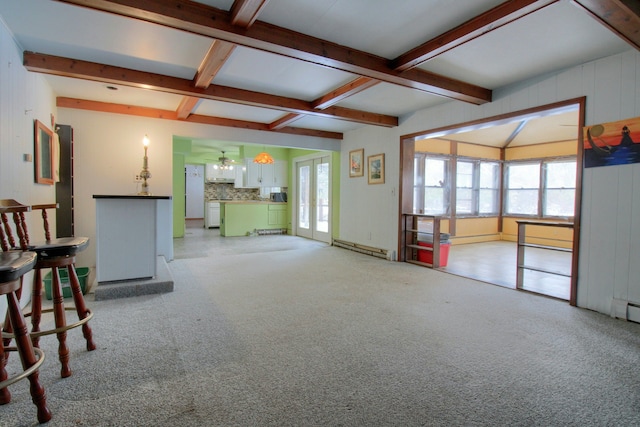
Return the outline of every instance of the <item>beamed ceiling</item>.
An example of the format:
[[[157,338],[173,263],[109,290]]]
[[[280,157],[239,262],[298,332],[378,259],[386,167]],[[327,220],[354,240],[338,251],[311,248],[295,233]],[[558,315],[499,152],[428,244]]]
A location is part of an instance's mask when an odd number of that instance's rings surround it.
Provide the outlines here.
[[[308,136],[342,140],[343,133],[363,126],[394,127],[414,111],[450,101],[479,105],[493,102],[495,90],[541,75],[640,47],[640,5],[636,0],[490,0],[459,1],[441,0],[191,0],[25,0],[0,2],[0,14],[23,50],[24,66],[30,71],[44,74],[57,96],[57,107],[81,109]],[[554,120],[566,128],[566,120]]]

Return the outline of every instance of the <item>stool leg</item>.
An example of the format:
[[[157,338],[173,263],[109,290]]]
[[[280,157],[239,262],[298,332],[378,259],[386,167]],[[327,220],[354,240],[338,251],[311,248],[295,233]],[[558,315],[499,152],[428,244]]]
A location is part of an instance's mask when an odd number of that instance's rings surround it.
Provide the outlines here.
[[[3,328],[3,332],[10,334],[13,334],[13,330],[10,319],[10,314],[7,309]],[[19,301],[21,297],[22,289],[23,277],[20,277],[20,286],[15,293]],[[3,338],[3,343],[4,347],[10,346],[12,338]],[[4,360],[5,358],[5,364],[9,357],[9,353],[5,353]]]
[[[66,319],[63,296],[58,267],[52,267],[52,283],[53,309],[56,329],[62,330],[56,334],[59,342],[58,351],[59,359],[61,363],[61,377],[64,378],[71,376],[72,372],[69,366],[69,349],[66,342],[67,333],[64,329],[66,326]]]
[[[31,332],[39,332],[40,328],[42,305],[42,290],[43,286],[42,277],[42,270],[38,268],[34,270],[34,277],[32,289],[31,312],[31,323],[32,325]],[[34,347],[39,347],[39,337],[32,335],[31,339]]]
[[[71,264],[67,266],[69,280],[76,309],[79,320],[82,320],[87,317],[89,312],[86,307],[82,291],[74,264]],[[96,350],[96,345],[93,340],[91,328],[87,321],[82,327],[83,335],[86,341],[86,347],[88,351]]]
[[[5,368],[7,361],[5,355],[4,346],[2,342],[5,340],[0,340],[0,382],[4,381],[9,377]],[[11,399],[11,395],[7,387],[0,389],[0,405],[3,405],[9,403]],[[7,318],[9,317],[7,311]]]
[[[15,293],[12,292],[7,294],[8,308],[14,333],[15,342],[21,359],[23,368],[26,369],[34,365],[37,361],[29,335],[28,330]],[[30,391],[33,403],[37,406],[37,418],[40,423],[48,422],[51,418],[51,414],[46,404],[46,396],[44,388],[40,385],[38,372],[37,370],[28,377],[30,384]]]

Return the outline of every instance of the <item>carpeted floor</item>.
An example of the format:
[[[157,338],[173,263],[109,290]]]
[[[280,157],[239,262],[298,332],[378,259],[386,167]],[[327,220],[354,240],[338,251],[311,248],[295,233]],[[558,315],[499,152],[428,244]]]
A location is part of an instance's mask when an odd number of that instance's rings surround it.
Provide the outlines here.
[[[569,306],[566,302],[466,279],[413,265],[386,261],[292,236],[218,238],[216,230],[192,230],[185,239],[176,240],[174,261],[168,263],[175,280],[174,293],[104,301],[87,300],[96,315],[91,323],[99,349],[86,353],[80,329],[69,332],[73,377],[58,378],[57,341],[51,336],[42,341],[47,357],[40,375],[53,416],[52,426],[553,426],[640,426],[640,325]],[[13,402],[0,408],[0,426],[29,426],[37,424],[26,380],[12,385]],[[15,370],[18,358],[12,355],[8,368]]]

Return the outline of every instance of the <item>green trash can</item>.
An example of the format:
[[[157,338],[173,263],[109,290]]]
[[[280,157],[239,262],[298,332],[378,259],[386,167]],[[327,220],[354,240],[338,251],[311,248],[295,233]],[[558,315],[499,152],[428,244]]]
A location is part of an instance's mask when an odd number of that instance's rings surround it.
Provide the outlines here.
[[[60,268],[59,270],[60,280],[64,298],[68,298],[72,296],[72,292],[70,286],[67,268]],[[77,267],[76,271],[83,295],[86,293],[86,284],[89,273],[89,267]],[[44,280],[45,291],[46,299],[52,300],[52,291],[51,287],[52,281],[52,274],[50,272],[45,275]]]

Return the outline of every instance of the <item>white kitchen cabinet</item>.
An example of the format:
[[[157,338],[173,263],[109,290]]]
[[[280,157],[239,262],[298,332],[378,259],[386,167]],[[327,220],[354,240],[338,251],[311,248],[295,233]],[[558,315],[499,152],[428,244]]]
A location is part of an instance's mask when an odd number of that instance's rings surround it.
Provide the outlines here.
[[[243,188],[247,187],[246,182],[246,165],[242,164],[237,164],[234,168],[234,187],[237,188]]]
[[[206,228],[220,227],[220,202],[206,202],[205,218]]]
[[[210,163],[205,165],[205,177],[207,181],[215,182],[216,181],[229,181],[227,182],[235,181],[236,175],[236,165],[232,165],[231,169],[225,168],[226,169],[221,168],[219,164],[214,163]]]
[[[273,186],[278,187],[288,187],[288,163],[285,161],[276,160],[273,165],[274,167]]]
[[[246,159],[246,178],[245,187],[286,187],[288,184],[288,166],[287,161],[277,160],[272,164],[266,164],[264,165],[253,163],[252,159]]]

